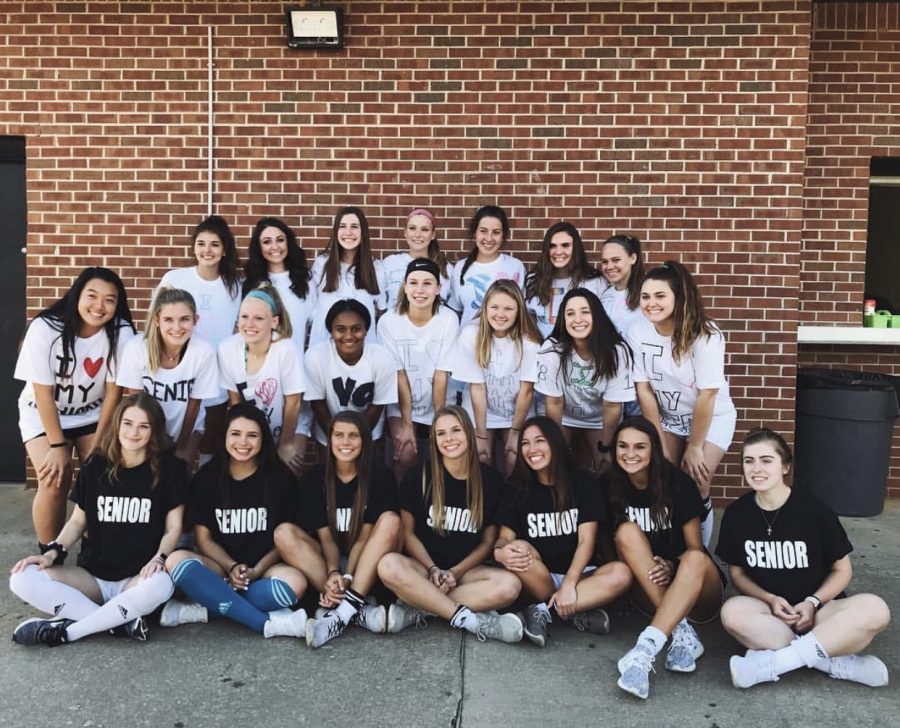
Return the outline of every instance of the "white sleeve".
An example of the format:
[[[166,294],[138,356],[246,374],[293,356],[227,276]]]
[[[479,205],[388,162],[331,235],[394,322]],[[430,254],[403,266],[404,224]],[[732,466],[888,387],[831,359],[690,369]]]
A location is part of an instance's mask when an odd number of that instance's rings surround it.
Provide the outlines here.
[[[283,395],[302,394],[306,389],[306,379],[299,350],[291,340],[285,339],[277,343],[278,355],[278,365]]]
[[[143,390],[143,384],[142,371],[145,365],[145,348],[142,336],[132,338],[125,347],[119,360],[117,368],[116,385],[128,389]],[[219,392],[217,386],[214,395]]]
[[[643,322],[638,322],[628,329],[626,339],[632,351],[633,357],[632,378],[634,383],[643,382],[648,382],[649,380],[644,368],[641,340],[642,338],[641,331],[643,328]]]
[[[220,391],[217,358],[212,346],[198,337],[197,341],[203,344],[197,347],[197,361],[195,369],[195,380],[191,392],[191,399],[210,399],[218,396]]]
[[[630,402],[635,400],[635,391],[631,375],[632,373],[629,364],[629,359],[623,346],[619,345],[616,349],[618,361],[618,368],[615,376],[607,380],[606,388],[603,396],[604,400],[612,402]]]
[[[136,336],[132,326],[122,321],[122,325],[119,326],[115,360],[111,364],[108,370],[106,381],[113,384],[116,381],[117,369],[121,361],[124,350],[127,344]]]
[[[457,339],[459,325],[455,318],[448,316],[446,325],[443,330],[440,345],[438,359],[438,363],[435,368],[439,370],[445,371],[452,359],[453,353]],[[442,366],[441,362],[446,362]]]
[[[14,375],[14,379],[45,385],[55,385],[56,377],[50,361],[50,355],[54,340],[62,334],[55,331],[41,318],[35,318],[28,327],[17,360]]]
[[[373,371],[375,376],[374,385],[373,404],[378,405],[396,404],[399,400],[398,393],[398,382],[397,367],[394,357],[382,347],[372,346],[373,364]]]
[[[691,361],[694,369],[695,379],[695,386],[699,389],[720,389],[727,384],[724,373],[725,357],[725,342],[724,337],[718,330],[708,337],[701,335],[694,343],[691,350]]]
[[[540,346],[533,341],[523,340],[522,355],[518,374],[520,381],[535,382],[537,377],[537,353]]]
[[[328,343],[312,346],[304,358],[304,364],[306,380],[305,400],[309,401],[326,400],[326,392],[323,371],[328,355]]]
[[[560,355],[554,348],[545,346],[537,355],[537,376],[535,382],[535,390],[547,396],[554,397],[565,396],[559,377],[560,373],[561,359]]]
[[[460,331],[455,352],[451,376],[460,382],[485,383],[485,372],[476,359],[476,342],[478,326],[467,325]]]
[[[379,342],[396,360],[397,367],[402,369],[403,363],[402,358],[396,343],[396,339],[391,328],[391,324],[394,319],[390,311],[380,318],[377,324],[377,333]]]
[[[219,374],[220,387],[232,392],[237,392],[237,379],[233,367],[232,355],[233,349],[233,339],[229,338],[224,340],[219,344],[217,352],[217,359]]]

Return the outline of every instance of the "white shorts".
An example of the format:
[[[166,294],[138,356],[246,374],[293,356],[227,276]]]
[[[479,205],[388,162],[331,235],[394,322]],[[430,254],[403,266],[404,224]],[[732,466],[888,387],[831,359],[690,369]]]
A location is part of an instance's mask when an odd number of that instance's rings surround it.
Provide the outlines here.
[[[731,411],[720,414],[713,415],[705,441],[710,442],[726,452],[732,444],[734,434],[736,427],[736,419],[737,415],[735,411]],[[683,439],[687,439],[682,433],[674,432],[663,426],[664,430]]]
[[[135,577],[129,577],[116,581],[104,580],[97,577],[93,577],[101,593],[102,601],[104,604],[124,591],[128,583]]]
[[[550,573],[554,590],[558,590],[561,586],[566,574]],[[598,568],[592,565],[587,565],[582,572],[582,576],[588,575]]]
[[[307,438],[311,436],[313,421],[313,412],[310,403],[304,400],[302,402],[295,433],[306,436]]]

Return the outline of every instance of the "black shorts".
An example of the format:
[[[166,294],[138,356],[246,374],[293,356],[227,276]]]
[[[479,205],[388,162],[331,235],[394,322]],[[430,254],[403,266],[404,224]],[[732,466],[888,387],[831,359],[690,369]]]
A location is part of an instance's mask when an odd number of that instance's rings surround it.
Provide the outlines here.
[[[81,437],[94,434],[96,431],[98,423],[89,424],[73,428],[63,429],[63,436],[66,441],[74,444]],[[47,433],[41,433],[25,442],[29,442],[40,437],[45,437]]]

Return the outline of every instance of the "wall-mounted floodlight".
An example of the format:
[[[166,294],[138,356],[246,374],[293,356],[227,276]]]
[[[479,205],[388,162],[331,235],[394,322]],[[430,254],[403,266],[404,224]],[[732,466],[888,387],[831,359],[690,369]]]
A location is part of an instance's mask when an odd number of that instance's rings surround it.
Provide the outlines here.
[[[286,16],[287,45],[292,48],[317,48],[338,49],[343,47],[343,12],[341,8],[327,7],[320,7],[316,4],[312,9],[301,7],[287,8]]]

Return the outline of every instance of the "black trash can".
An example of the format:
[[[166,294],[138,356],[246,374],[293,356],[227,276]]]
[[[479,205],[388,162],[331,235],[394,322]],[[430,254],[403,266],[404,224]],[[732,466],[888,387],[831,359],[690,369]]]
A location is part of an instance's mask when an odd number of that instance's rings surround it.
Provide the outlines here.
[[[841,516],[876,516],[883,510],[894,422],[898,414],[898,398],[900,394],[900,377],[888,375],[834,369],[800,368],[797,378],[795,451],[795,485],[822,500]]]

